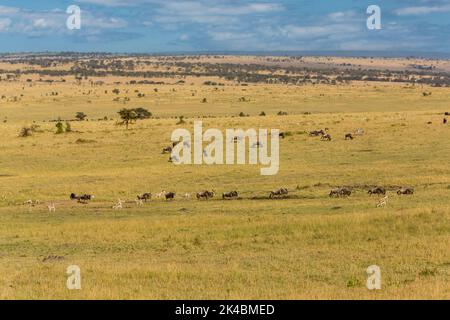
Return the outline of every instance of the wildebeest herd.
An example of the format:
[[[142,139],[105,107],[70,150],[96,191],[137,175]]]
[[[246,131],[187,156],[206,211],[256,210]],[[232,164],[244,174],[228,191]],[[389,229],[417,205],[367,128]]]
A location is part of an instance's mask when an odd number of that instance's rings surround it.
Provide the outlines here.
[[[338,188],[334,188],[330,191],[329,196],[331,198],[346,198],[351,196],[354,193],[351,187],[340,187]],[[377,206],[378,207],[382,207],[386,206],[388,198],[386,188],[377,185],[376,187],[370,188],[367,192],[370,196],[374,195],[385,196]],[[268,195],[267,199],[285,199],[289,198],[289,190],[282,186],[281,188],[271,191]],[[82,204],[87,204],[95,198],[92,194],[86,194],[78,195],[72,192],[69,197],[72,201],[76,201]],[[194,197],[198,200],[208,200],[212,199],[216,196],[216,192],[213,190],[211,191],[205,190],[196,193]],[[136,201],[137,206],[141,206],[152,199],[153,197],[152,193],[147,192],[136,196],[135,203]],[[169,192],[163,191],[155,195],[155,199],[163,199],[167,201],[175,200],[176,196],[176,192]],[[238,191],[222,192],[222,200],[227,200],[240,199]],[[410,187],[398,187],[396,193],[399,195],[414,195],[414,188]],[[112,207],[113,209],[118,210],[123,209],[123,205],[125,202],[119,199]],[[41,203],[38,201],[27,200],[24,204],[28,204],[31,207]],[[51,203],[48,207],[50,212],[54,212],[56,211],[54,203]],[[184,197],[186,199],[191,199],[191,194],[185,192]]]

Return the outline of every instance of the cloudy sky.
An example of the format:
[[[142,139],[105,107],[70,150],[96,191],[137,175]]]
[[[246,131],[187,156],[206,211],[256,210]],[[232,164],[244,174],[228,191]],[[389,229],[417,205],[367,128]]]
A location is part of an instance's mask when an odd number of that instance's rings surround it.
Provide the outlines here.
[[[0,52],[53,51],[151,52],[202,51],[275,51],[363,50],[425,52],[450,52],[450,0],[247,0],[38,0],[0,0]],[[380,5],[382,12],[382,30],[368,30],[366,25],[368,5]],[[67,15],[66,10],[69,5],[78,5],[81,9],[81,30],[69,30],[66,26]]]

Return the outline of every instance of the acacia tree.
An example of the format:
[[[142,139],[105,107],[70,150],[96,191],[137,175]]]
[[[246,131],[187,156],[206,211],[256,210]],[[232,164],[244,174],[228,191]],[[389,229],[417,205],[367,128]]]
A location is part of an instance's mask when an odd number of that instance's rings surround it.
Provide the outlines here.
[[[122,120],[121,124],[126,126],[127,131],[128,129],[130,124],[134,122],[138,119],[138,116],[135,110],[134,109],[130,109],[122,108],[118,113]]]

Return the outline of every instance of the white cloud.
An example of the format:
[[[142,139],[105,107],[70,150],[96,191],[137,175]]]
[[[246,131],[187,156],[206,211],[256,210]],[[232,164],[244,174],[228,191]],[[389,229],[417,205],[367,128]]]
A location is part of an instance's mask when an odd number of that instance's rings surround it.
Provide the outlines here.
[[[11,24],[11,20],[8,18],[1,18],[0,21],[0,32],[7,31],[9,28]]]
[[[20,12],[20,10],[19,8],[3,6],[0,6],[0,15],[6,15],[15,14],[19,12]]]
[[[421,15],[435,13],[441,13],[450,12],[450,5],[444,5],[442,6],[423,6],[407,7],[398,9],[394,11],[397,15],[401,16],[414,15]]]

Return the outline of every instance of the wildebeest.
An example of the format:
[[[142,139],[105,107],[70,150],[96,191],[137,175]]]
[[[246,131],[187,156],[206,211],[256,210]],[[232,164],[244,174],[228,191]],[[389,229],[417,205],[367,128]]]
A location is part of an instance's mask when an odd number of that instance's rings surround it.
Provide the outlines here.
[[[151,200],[152,194],[150,193],[145,193],[141,195],[139,195],[138,194],[137,199],[146,202],[149,200]]]
[[[414,189],[409,187],[404,187],[400,188],[397,192],[398,195],[413,195],[414,193]]]
[[[279,133],[279,137],[283,139],[285,139],[286,135],[284,132],[280,132],[282,133]]]
[[[352,192],[349,188],[344,187],[340,188],[332,189],[329,195],[331,197],[346,197],[351,196]]]
[[[207,200],[214,197],[215,196],[215,192],[213,191],[209,192],[211,191],[204,191],[202,192],[198,192],[196,195],[196,197],[198,200],[203,199]]]
[[[325,130],[321,129],[322,130],[316,130],[309,132],[309,136],[313,136],[317,137],[318,136],[322,136],[326,134]]]
[[[352,134],[350,133],[349,133],[345,135],[345,140],[353,140],[354,138]]]
[[[165,199],[168,200],[172,200],[174,199],[176,194],[173,192],[169,192],[165,193]]]
[[[73,193],[70,195],[70,199],[72,200],[76,200],[80,203],[86,203],[86,202],[91,200],[95,198],[93,197],[95,196],[87,194],[81,195],[79,196]]]
[[[368,192],[369,195],[374,195],[372,194],[379,195],[385,195],[386,193],[386,192],[385,188],[381,187],[377,187],[370,189]]]
[[[321,140],[324,141],[331,141],[332,139],[331,135],[329,134],[324,134],[323,136],[322,134]]]
[[[443,120],[443,124],[447,124],[447,118],[444,118]]]
[[[222,194],[222,198],[223,200],[227,199],[231,199],[238,198],[238,192],[236,191],[233,191],[225,193]]]
[[[286,188],[281,188],[277,190],[275,190],[270,192],[269,198],[272,199],[278,197],[280,197],[288,195],[289,192],[288,191]]]
[[[167,154],[172,152],[173,148],[169,146],[170,147],[163,148],[162,153],[163,154]]]

